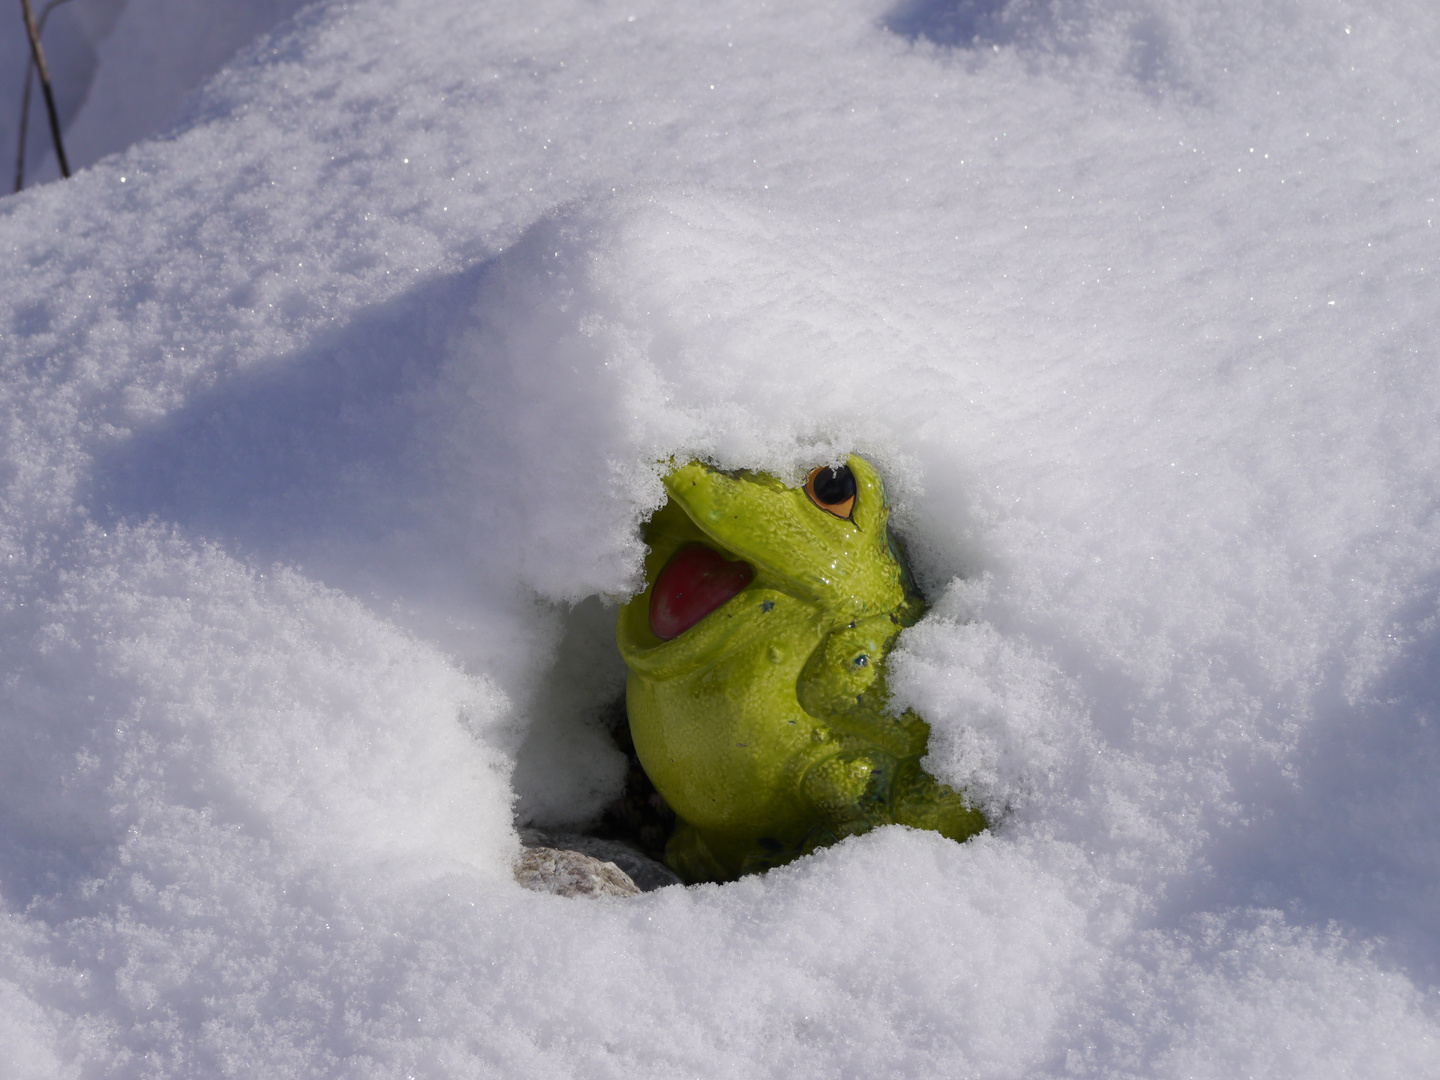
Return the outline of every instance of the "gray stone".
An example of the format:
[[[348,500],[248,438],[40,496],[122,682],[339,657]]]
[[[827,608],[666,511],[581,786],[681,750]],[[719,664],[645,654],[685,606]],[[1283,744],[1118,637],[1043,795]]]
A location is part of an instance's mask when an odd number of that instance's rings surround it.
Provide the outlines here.
[[[615,865],[574,850],[563,850],[547,847],[525,847],[515,865],[515,879],[525,888],[567,897],[630,896],[639,895],[640,890],[627,874]]]
[[[525,847],[545,847],[578,852],[615,865],[626,874],[643,893],[670,885],[682,884],[681,879],[662,863],[646,855],[639,849],[622,841],[600,839],[576,833],[535,829],[520,829],[520,838]]]

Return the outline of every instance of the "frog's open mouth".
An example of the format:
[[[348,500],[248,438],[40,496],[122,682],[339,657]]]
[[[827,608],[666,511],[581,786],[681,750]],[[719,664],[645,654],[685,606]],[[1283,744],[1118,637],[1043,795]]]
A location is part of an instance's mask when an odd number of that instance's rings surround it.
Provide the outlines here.
[[[703,543],[690,543],[676,552],[660,572],[651,593],[649,615],[651,630],[664,641],[677,637],[744,589],[754,579],[754,569],[744,561],[728,561],[717,551]]]

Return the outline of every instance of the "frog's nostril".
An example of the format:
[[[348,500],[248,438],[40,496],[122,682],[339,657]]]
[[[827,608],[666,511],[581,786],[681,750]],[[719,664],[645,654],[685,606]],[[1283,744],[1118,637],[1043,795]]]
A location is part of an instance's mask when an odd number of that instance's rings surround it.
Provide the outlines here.
[[[744,589],[754,577],[753,567],[742,561],[729,562],[719,552],[702,544],[691,544],[679,550],[662,569],[652,590],[649,607],[649,619],[652,631],[664,641],[678,636]]]

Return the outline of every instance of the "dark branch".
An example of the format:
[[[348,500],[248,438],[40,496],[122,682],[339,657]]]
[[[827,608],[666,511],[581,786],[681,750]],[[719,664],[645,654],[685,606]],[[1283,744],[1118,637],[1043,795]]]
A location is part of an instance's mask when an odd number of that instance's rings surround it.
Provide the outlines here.
[[[70,172],[64,149],[59,120],[48,69],[40,39],[40,34],[30,0],[21,0],[22,10],[31,48],[31,59],[39,76],[46,105],[53,143],[62,176],[68,179]]]

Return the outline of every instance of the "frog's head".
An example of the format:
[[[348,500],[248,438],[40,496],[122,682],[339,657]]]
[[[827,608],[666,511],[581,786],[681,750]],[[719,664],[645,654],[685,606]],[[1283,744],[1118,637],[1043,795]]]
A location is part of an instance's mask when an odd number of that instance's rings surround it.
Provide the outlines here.
[[[906,569],[888,531],[889,507],[883,482],[874,468],[863,459],[852,455],[843,465],[813,469],[802,487],[790,487],[772,475],[747,471],[723,471],[696,461],[677,468],[664,479],[668,501],[647,526],[646,590],[621,613],[621,645],[647,650],[682,637],[703,637],[708,615],[723,608],[736,618],[744,595],[768,591],[792,598],[834,622],[862,619],[900,609],[915,599]]]

